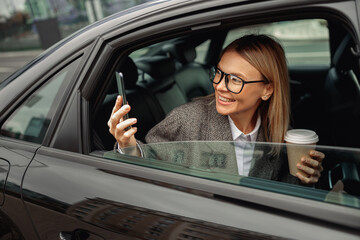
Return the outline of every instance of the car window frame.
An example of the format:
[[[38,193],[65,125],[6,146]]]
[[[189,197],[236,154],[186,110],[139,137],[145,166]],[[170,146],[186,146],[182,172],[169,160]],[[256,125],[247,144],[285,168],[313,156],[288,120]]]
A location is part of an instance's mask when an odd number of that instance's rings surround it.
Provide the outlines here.
[[[56,128],[61,120],[61,116],[62,116],[64,111],[66,111],[66,105],[68,102],[75,86],[79,82],[81,73],[87,58],[87,48],[77,52],[68,58],[67,64],[63,67],[65,67],[79,59],[79,62],[77,68],[73,70],[72,77],[67,80],[67,84],[64,85],[63,88],[59,89],[61,92],[58,99],[54,99],[59,102],[55,111],[51,122],[46,133],[42,144],[45,146],[49,146],[54,137],[54,135],[56,132]]]
[[[101,97],[96,99],[96,102],[90,103],[93,99],[92,93],[94,92],[99,81],[96,77],[102,80],[103,85],[100,86],[104,92],[104,87],[110,84],[111,76],[115,69],[116,65],[122,58],[135,50],[151,45],[158,42],[172,39],[175,37],[194,32],[198,34],[202,32],[208,32],[214,30],[218,31],[222,33],[234,27],[234,23],[229,20],[235,18],[232,16],[223,16],[217,20],[206,21],[203,25],[194,24],[194,20],[190,21],[187,17],[178,17],[182,20],[178,22],[176,18],[171,20],[176,27],[164,30],[162,28],[162,23],[155,25],[143,27],[134,32],[121,32],[119,27],[101,37],[101,41],[98,41],[95,48],[99,49],[103,49],[96,59],[97,63],[94,68],[90,70],[89,76],[93,76],[91,80],[85,82],[81,90],[81,94],[85,104],[91,106],[99,106],[101,99],[105,97],[103,92]],[[237,23],[235,27],[240,27],[246,25],[253,25],[262,22],[268,22],[289,20],[289,14],[294,21],[298,19],[317,18],[328,19],[335,18],[344,23],[349,19],[340,19],[334,13],[329,10],[328,14],[323,13],[323,11],[317,10],[310,12],[305,17],[298,13],[286,13],[284,16],[278,15],[273,19],[269,20],[259,19],[248,20],[244,23]],[[89,154],[92,150],[91,136],[88,135],[91,124],[90,121],[84,120],[82,126],[82,131],[86,136],[83,143],[83,152]],[[83,111],[82,119],[91,119],[90,113],[94,109]],[[355,31],[352,25],[347,27]],[[203,21],[203,16],[196,16]],[[107,65],[110,62],[114,62],[112,66]],[[211,14],[211,11],[204,14],[207,15]],[[238,15],[235,19],[242,19]],[[328,7],[325,3],[324,10]],[[181,23],[186,21],[186,25]],[[271,14],[275,15],[276,11]]]
[[[12,106],[8,108],[1,121],[0,126],[2,127],[11,116],[15,113],[18,108],[24,104],[26,100],[43,87],[50,81],[53,80],[53,77],[65,68],[71,64],[78,60],[77,67],[71,70],[69,78],[63,80],[50,108],[48,115],[52,112],[52,118],[44,136],[41,143],[30,142],[25,140],[22,140],[1,135],[2,138],[12,139],[15,141],[27,142],[39,145],[46,145],[49,140],[49,135],[53,130],[55,123],[59,116],[59,109],[64,103],[65,93],[70,91],[69,87],[70,88],[72,81],[76,76],[82,61],[84,60],[82,57],[84,53],[78,53],[61,63],[55,68],[51,69],[48,74],[40,79],[34,81],[33,87],[22,94],[20,99],[17,100],[16,104],[12,104]]]

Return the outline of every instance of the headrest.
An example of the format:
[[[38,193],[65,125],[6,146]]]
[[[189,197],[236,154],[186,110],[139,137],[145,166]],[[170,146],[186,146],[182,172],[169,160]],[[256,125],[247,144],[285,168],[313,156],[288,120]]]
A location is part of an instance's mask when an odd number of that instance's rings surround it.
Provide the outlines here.
[[[134,62],[130,57],[126,57],[125,59],[121,61],[118,68],[117,67],[117,71],[122,72],[124,79],[124,84],[126,89],[133,89],[136,87],[136,83],[138,79],[138,73],[137,68]]]
[[[175,62],[170,58],[166,56],[154,56],[150,57],[147,57],[141,58],[136,61],[136,64],[137,68],[143,71],[151,76],[152,78],[157,79],[161,79],[169,76],[175,73]]]
[[[196,56],[196,51],[194,47],[188,45],[182,44],[165,44],[162,49],[163,51],[168,53],[173,57],[183,64],[187,64],[192,62],[195,60]]]

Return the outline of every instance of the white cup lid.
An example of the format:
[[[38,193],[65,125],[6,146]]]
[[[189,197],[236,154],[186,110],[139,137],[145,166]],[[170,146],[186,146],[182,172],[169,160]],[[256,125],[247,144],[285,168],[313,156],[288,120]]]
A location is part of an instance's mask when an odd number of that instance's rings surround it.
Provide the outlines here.
[[[319,140],[318,136],[314,131],[305,129],[294,129],[287,131],[284,141],[298,144],[310,144],[317,143]]]

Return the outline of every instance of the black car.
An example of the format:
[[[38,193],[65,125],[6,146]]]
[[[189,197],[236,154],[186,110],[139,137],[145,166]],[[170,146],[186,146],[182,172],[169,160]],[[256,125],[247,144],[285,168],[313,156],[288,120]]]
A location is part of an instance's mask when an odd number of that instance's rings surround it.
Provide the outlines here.
[[[0,84],[0,239],[264,239],[360,239],[360,85],[360,1],[307,0],[289,1],[174,0],[149,2],[110,16],[83,29],[53,46]],[[287,57],[291,88],[292,127],[315,130],[320,139],[316,148],[326,155],[323,174],[316,186],[301,186],[219,171],[233,142],[174,142],[143,145],[144,151],[155,152],[157,157],[135,157],[113,151],[115,140],[110,134],[107,124],[118,93],[115,72],[123,72],[127,99],[132,108],[130,115],[138,119],[137,139],[143,141],[147,132],[173,109],[198,97],[209,95],[214,91],[207,72],[217,61],[223,48],[232,40],[248,33],[263,33],[275,37],[283,45]],[[287,144],[278,144],[284,152]],[[268,143],[257,143],[267,149]],[[265,150],[255,154],[266,154]]]

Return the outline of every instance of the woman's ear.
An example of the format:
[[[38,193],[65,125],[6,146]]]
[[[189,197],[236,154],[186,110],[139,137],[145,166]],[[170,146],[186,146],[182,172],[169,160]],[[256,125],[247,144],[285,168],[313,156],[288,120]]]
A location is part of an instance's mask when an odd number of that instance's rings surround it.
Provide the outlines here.
[[[267,83],[264,89],[264,91],[262,97],[261,97],[263,101],[266,101],[272,96],[273,92],[273,84],[271,83]]]

